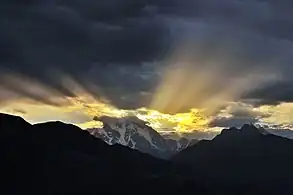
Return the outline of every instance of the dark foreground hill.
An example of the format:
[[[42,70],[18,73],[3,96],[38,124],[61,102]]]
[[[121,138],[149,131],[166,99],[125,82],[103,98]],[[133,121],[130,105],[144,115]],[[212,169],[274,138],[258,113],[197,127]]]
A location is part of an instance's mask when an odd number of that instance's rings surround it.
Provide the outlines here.
[[[239,191],[249,194],[293,194],[293,141],[289,139],[276,136],[269,133],[261,128],[257,128],[252,125],[244,125],[241,129],[233,128],[223,130],[221,134],[217,136],[211,141],[204,140],[174,156],[173,161],[182,163],[186,166],[188,164],[192,166],[195,174],[215,189],[223,189],[234,192]]]
[[[58,122],[52,122],[34,125],[29,124],[21,118],[4,114],[0,114],[1,172],[1,190],[0,194],[102,194],[125,193],[129,194],[182,192],[182,190],[188,190],[194,193],[207,194],[201,185],[197,186],[194,181],[183,176],[182,171],[169,162],[158,159],[123,146],[118,145],[110,146],[102,141],[92,136],[86,131],[84,131],[75,126]]]
[[[223,130],[221,134],[210,141],[202,141],[172,157],[169,161],[161,160],[120,145],[110,146],[77,127],[72,125],[59,122],[52,122],[34,125],[29,124],[21,118],[0,113],[0,133],[1,177],[0,194],[58,194],[129,194],[167,194],[172,193],[205,195],[210,194],[217,195],[226,194],[293,194],[293,141],[272,135],[263,130],[250,125],[245,125],[240,129],[232,128]]]

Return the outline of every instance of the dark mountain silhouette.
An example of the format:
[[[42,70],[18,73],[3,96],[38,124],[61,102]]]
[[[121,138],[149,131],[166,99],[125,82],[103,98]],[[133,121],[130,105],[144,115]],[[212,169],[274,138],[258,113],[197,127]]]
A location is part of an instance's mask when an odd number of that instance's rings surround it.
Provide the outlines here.
[[[206,195],[231,194],[292,194],[293,185],[293,141],[288,139],[269,134],[266,130],[249,125],[245,125],[240,129],[235,128],[225,129],[211,141],[203,140],[175,155],[168,161],[155,158],[151,156],[118,144],[112,146],[73,125],[55,122],[32,125],[28,123],[21,118],[0,113],[0,121],[1,183],[0,194],[110,194],[125,193],[129,194],[150,193],[182,193]]]
[[[233,128],[225,129],[211,141],[206,140],[200,141],[195,145],[184,150],[177,155],[173,156],[172,160],[183,164],[193,166],[191,174],[195,174],[207,182],[216,189],[228,189],[231,191],[240,189],[244,192],[255,194],[258,192],[266,192],[270,194],[292,194],[293,185],[293,141],[286,138],[280,137],[270,134],[262,128],[257,128],[252,125],[244,125],[241,129]]]
[[[54,122],[32,125],[23,120],[22,118],[3,114],[0,114],[0,132],[1,154],[1,173],[2,181],[0,194],[107,194],[118,193],[137,194],[137,190],[148,193],[153,193],[162,191],[167,192],[179,192],[188,189],[192,192],[203,192],[203,188],[199,185],[198,187],[194,187],[194,181],[190,178],[183,176],[183,171],[169,162],[157,159],[153,157],[120,145],[115,145],[111,146],[96,138],[76,126],[59,122]]]

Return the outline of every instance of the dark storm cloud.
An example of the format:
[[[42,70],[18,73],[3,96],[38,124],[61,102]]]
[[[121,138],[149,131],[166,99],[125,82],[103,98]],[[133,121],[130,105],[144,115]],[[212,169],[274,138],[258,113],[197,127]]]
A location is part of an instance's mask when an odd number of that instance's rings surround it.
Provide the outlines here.
[[[276,105],[282,102],[292,102],[293,100],[293,88],[292,79],[291,81],[290,79],[285,82],[282,82],[271,85],[265,88],[256,90],[249,94],[247,94],[247,98],[255,98],[259,100],[255,102],[254,101],[255,106],[266,104],[271,105]]]
[[[168,58],[170,53],[182,42],[188,42],[191,48],[190,55],[196,54],[206,60],[212,55],[222,55],[233,56],[238,62],[229,67],[232,75],[241,74],[253,66],[262,66],[266,69],[280,70],[283,77],[290,78],[292,71],[291,63],[293,56],[293,25],[292,2],[283,0],[279,1],[255,1],[226,0],[222,1],[210,0],[99,0],[51,0],[9,1],[5,0],[0,2],[0,27],[0,67],[4,70],[17,71],[51,85],[69,96],[73,95],[69,90],[62,87],[54,75],[47,76],[52,69],[60,70],[70,75],[76,80],[82,84],[85,80],[89,80],[99,86],[100,91],[88,90],[96,95],[103,95],[119,107],[130,108],[147,105],[151,97],[151,93],[160,78],[158,70],[162,64],[156,62]],[[276,102],[290,99],[291,88],[293,79],[287,79],[284,90],[284,85],[278,85],[280,93],[267,94],[266,88],[259,92],[248,94],[249,98],[256,98],[263,101]],[[18,91],[24,95],[36,98],[26,92]]]
[[[23,74],[37,79],[45,83],[49,83],[67,95],[74,95],[61,86],[57,78],[53,75],[48,76],[51,70],[57,69],[70,75],[82,85],[85,78],[95,80],[109,99],[119,96],[123,97],[132,94],[138,95],[148,89],[142,76],[146,73],[137,71],[142,70],[141,65],[144,61],[151,61],[160,57],[167,44],[168,34],[162,22],[148,13],[152,10],[145,10],[146,3],[142,2],[109,0],[105,1],[32,1],[25,3],[21,1],[8,2],[1,2],[1,23],[0,43],[1,47],[0,58],[1,74],[6,70],[19,72]],[[35,99],[32,95],[18,91],[17,92]],[[123,92],[126,88],[132,88],[131,93]],[[90,72],[91,78],[86,74]],[[123,71],[129,73],[124,75]]]
[[[92,21],[80,12],[71,7],[58,7],[56,6],[51,8],[29,7],[25,10],[15,11],[15,15],[2,19],[2,29],[1,42],[3,46],[2,56],[3,58],[3,63],[10,63],[11,68],[20,68],[19,63],[23,63],[22,71],[27,70],[32,72],[34,67],[36,72],[39,68],[58,67],[72,72],[90,69],[91,63],[96,61],[106,63],[112,62],[127,63],[137,63],[146,60],[151,60],[155,55],[159,53],[161,37],[158,36],[163,27],[161,27],[159,21],[141,18],[132,18],[116,15],[123,21],[112,24],[102,20]]]

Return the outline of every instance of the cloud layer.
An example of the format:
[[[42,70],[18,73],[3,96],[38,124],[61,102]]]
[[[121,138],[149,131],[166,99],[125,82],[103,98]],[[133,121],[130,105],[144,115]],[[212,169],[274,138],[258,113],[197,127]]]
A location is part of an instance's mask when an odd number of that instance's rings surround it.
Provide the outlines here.
[[[293,51],[293,5],[291,1],[283,0],[225,0],[221,1],[213,0],[98,0],[34,0],[28,1],[6,0],[0,2],[0,67],[1,71],[0,86],[0,105],[21,97],[39,101],[48,105],[59,105],[64,103],[60,100],[56,101],[55,96],[72,97],[76,95],[72,86],[68,84],[64,78],[68,75],[94,97],[106,100],[116,107],[126,109],[133,109],[150,106],[166,112],[180,112],[196,107],[212,105],[219,113],[223,105],[209,101],[203,102],[209,97],[235,102],[240,101],[256,107],[267,105],[277,106],[282,102],[291,102],[293,95],[292,65]],[[242,110],[232,113],[234,119],[218,118],[213,121],[214,126],[255,122],[262,116]],[[37,87],[31,84],[20,85],[22,80],[32,80]],[[171,70],[174,66],[184,72],[179,74]],[[225,95],[219,96],[221,90],[226,90]],[[169,102],[168,110],[163,102]],[[169,71],[173,77],[168,78]],[[11,82],[12,78],[18,82]]]

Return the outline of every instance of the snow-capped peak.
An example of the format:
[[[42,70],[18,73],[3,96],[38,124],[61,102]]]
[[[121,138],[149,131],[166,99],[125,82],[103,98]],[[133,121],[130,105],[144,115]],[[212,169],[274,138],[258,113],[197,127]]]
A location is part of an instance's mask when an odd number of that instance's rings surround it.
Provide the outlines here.
[[[130,147],[130,148],[139,150],[142,152],[148,153],[158,157],[165,158],[169,156],[175,152],[177,152],[187,147],[189,142],[187,141],[185,144],[184,140],[173,140],[173,142],[169,140],[165,140],[157,131],[148,126],[146,122],[141,120],[136,117],[129,117],[119,118],[103,116],[97,120],[103,122],[103,128],[87,129],[91,134],[103,140],[107,143],[111,145],[115,144],[119,144]]]

